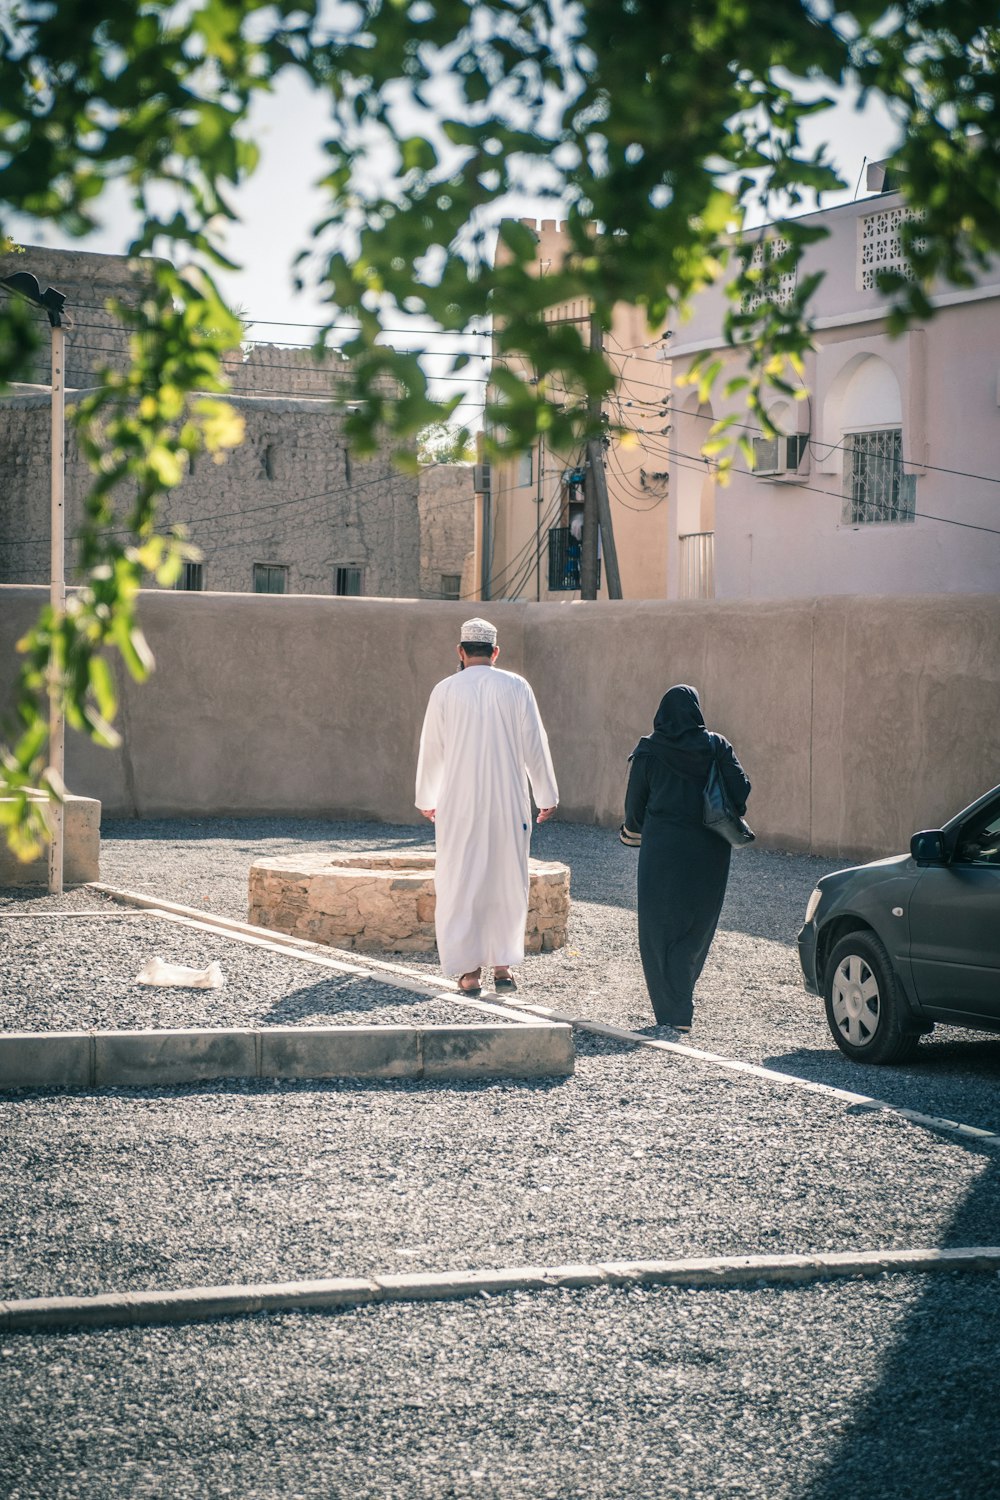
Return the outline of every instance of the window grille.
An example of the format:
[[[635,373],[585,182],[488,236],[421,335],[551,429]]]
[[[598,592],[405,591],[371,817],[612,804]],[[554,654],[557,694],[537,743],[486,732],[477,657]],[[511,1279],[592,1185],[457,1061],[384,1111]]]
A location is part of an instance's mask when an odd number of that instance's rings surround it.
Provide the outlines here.
[[[260,564],[253,564],[253,586],[255,592],[260,593],[283,594],[287,592],[288,578],[288,565]]]
[[[551,528],[548,533],[548,587],[550,592],[579,590],[580,586],[581,544],[573,535],[569,527]],[[598,558],[597,569],[597,586],[600,587],[601,562]]]
[[[852,525],[905,522],[914,520],[914,484],[911,477],[903,474],[901,431],[897,429],[884,429],[846,435],[845,443],[845,482],[846,494],[845,517]]]
[[[339,596],[361,596],[363,592],[363,568],[356,566],[337,566],[335,580],[335,594]]]
[[[784,255],[790,248],[790,242],[780,236],[773,236],[765,240],[758,242],[749,261],[748,270],[761,274],[755,290],[744,295],[741,300],[741,311],[745,314],[753,313],[766,303],[785,307],[794,296],[796,287],[796,271],[783,272],[777,276],[770,268],[770,263]]]
[[[197,562],[185,562],[182,566],[182,571],[175,585],[175,589],[181,591],[203,591],[204,585],[203,563]]]
[[[916,276],[905,256],[902,243],[901,228],[904,223],[919,220],[920,212],[902,207],[896,207],[865,216],[860,222],[859,267],[859,285],[861,290],[878,290],[878,274],[883,271],[896,271],[912,281]],[[922,237],[915,240],[915,248],[922,250],[927,243]]]
[[[523,487],[530,486],[533,482],[533,451],[529,449],[518,454],[517,463],[517,487]]]
[[[461,597],[461,575],[447,574],[442,574],[440,591],[442,599],[457,600]]]

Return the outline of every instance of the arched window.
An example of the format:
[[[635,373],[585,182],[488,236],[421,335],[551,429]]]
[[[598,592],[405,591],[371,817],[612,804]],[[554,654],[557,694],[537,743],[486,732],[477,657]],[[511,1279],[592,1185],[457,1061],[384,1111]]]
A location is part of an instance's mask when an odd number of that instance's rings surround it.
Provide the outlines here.
[[[828,400],[827,432],[836,435],[843,452],[844,500],[843,522],[852,526],[912,521],[914,517],[915,481],[904,470],[901,393],[896,375],[887,362],[872,355],[856,357],[847,364],[833,383]]]

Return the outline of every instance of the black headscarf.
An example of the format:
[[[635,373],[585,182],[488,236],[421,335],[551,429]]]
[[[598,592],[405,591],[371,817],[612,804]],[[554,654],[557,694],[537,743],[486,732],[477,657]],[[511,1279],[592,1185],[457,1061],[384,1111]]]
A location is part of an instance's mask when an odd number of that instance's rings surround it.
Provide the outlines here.
[[[706,728],[697,690],[687,685],[677,685],[670,688],[661,701],[655,716],[653,733],[641,738],[632,756],[649,755],[665,763],[675,772],[689,779],[705,782],[714,752],[713,743]]]

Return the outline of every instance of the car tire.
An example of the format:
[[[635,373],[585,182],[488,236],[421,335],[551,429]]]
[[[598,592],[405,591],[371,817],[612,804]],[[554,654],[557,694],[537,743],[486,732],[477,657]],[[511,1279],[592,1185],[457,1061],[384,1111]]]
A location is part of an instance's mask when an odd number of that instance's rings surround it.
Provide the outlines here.
[[[876,1064],[898,1063],[913,1056],[922,1033],[914,1025],[900,983],[884,945],[872,931],[857,931],[842,938],[834,947],[827,962],[824,989],[826,1016],[833,1039],[844,1054],[854,1061]]]

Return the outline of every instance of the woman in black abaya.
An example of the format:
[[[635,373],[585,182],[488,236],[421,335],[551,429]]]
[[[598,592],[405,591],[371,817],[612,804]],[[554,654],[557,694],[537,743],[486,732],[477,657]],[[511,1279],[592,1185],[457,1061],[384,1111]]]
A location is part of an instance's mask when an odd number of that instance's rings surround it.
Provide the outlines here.
[[[731,848],[726,840],[703,825],[703,793],[713,757],[718,757],[720,771],[733,805],[743,815],[751,786],[728,740],[706,729],[697,690],[678,684],[664,695],[655,717],[653,733],[642,738],[631,755],[621,841],[634,844],[641,835],[638,869],[638,923],[641,960],[656,1022],[685,1032],[691,1030],[694,990],[715,933],[727,886]]]

